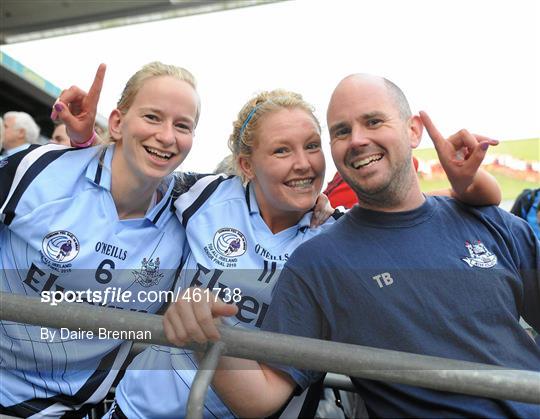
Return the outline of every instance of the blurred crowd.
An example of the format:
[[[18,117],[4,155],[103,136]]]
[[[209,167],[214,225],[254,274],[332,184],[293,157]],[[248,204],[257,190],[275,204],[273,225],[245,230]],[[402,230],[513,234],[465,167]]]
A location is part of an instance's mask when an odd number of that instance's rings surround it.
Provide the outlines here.
[[[61,122],[56,122],[53,132],[50,138],[40,136],[41,129],[32,116],[25,112],[15,111],[11,111],[4,114],[0,119],[0,157],[4,158],[20,151],[26,150],[31,144],[45,144],[50,143],[62,145],[67,147],[71,146],[69,137],[66,131],[66,126]],[[104,132],[103,128],[96,125],[96,130],[100,135]]]

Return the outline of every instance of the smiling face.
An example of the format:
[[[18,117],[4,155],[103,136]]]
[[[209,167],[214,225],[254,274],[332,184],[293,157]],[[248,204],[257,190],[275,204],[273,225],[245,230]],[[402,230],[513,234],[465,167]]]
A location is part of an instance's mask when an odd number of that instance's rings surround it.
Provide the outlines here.
[[[109,121],[109,128],[111,136],[116,142],[116,150],[113,159],[113,171],[119,171],[124,176],[134,176],[140,184],[148,186],[156,186],[162,178],[170,173],[181,164],[191,149],[197,112],[198,103],[195,91],[191,85],[186,82],[171,76],[159,76],[147,79],[136,94],[130,107],[124,113],[117,109],[112,112]]]
[[[332,156],[341,175],[357,194],[361,202],[367,205],[381,208],[394,206],[403,199],[403,194],[409,190],[414,172],[412,166],[412,149],[418,145],[421,134],[421,125],[416,117],[405,118],[396,98],[382,79],[364,76],[351,76],[342,81],[333,93],[327,114],[330,133]]]
[[[321,189],[325,170],[324,156],[321,149],[321,140],[318,125],[309,113],[299,108],[281,108],[260,118],[256,131],[256,137],[251,155],[239,159],[240,167],[246,178],[252,181],[260,210],[263,218],[271,228],[276,224],[273,220],[283,220],[286,227],[294,225],[303,215],[313,207]]]

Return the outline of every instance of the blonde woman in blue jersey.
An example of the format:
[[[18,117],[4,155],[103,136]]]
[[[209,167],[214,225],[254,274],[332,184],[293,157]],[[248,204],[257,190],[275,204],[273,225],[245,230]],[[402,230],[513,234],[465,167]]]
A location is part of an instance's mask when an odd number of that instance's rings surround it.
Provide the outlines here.
[[[320,127],[311,107],[298,94],[282,90],[261,93],[249,101],[240,111],[228,143],[240,176],[203,176],[186,174],[182,176],[184,191],[174,203],[179,218],[185,229],[191,251],[181,273],[179,284],[182,288],[195,287],[216,292],[237,311],[230,324],[253,328],[259,328],[271,302],[271,294],[283,265],[295,248],[333,222],[331,217],[321,228],[309,229],[314,204],[321,190],[325,166],[321,146]],[[191,352],[167,347],[151,346],[134,360],[117,388],[115,404],[108,417],[159,418],[183,417],[191,384],[198,364]],[[205,417],[233,417],[232,413],[211,389],[205,407]],[[281,413],[284,417],[313,415],[315,405],[305,405],[301,411],[305,394],[291,405],[285,406]],[[168,313],[167,323],[177,314],[173,310]]]
[[[190,150],[200,108],[194,77],[185,69],[155,62],[145,66],[131,77],[109,119],[110,145],[83,149],[56,145],[34,146],[5,160],[0,169],[0,291],[35,296],[75,294],[77,300],[122,309],[156,313],[160,308],[160,302],[148,302],[144,297],[149,291],[170,290],[175,284],[184,249],[185,233],[173,211],[171,204],[178,192],[171,172],[182,162]],[[0,331],[0,412],[19,417],[59,417],[65,414],[79,418],[105,397],[128,355],[132,342],[91,336],[83,330],[75,335],[67,331],[2,321]],[[104,300],[107,291],[133,295],[129,299]],[[55,112],[65,113],[68,101],[65,94],[55,106]],[[100,66],[96,84],[90,92],[95,95],[105,68]]]

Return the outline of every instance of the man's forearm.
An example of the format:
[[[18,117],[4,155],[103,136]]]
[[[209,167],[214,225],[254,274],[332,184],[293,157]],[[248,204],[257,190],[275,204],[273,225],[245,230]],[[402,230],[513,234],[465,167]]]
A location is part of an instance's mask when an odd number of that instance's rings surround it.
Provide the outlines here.
[[[222,357],[215,374],[213,384],[214,388],[228,407],[241,417],[262,417],[269,416],[280,408],[289,398],[295,387],[295,383],[284,373],[255,361],[228,357]]]

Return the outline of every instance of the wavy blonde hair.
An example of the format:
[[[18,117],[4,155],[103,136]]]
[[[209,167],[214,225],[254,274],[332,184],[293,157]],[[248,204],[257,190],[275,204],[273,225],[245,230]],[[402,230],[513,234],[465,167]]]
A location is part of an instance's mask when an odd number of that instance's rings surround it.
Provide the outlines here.
[[[257,140],[259,121],[266,115],[277,112],[282,109],[300,109],[305,111],[312,117],[316,124],[320,133],[321,129],[319,121],[314,114],[314,110],[313,106],[306,102],[300,94],[290,91],[282,89],[277,89],[270,91],[264,91],[258,94],[247,102],[242,108],[238,114],[237,118],[233,123],[233,131],[229,137],[228,144],[233,156],[236,173],[243,177],[243,173],[238,169],[238,159],[241,157],[247,157],[251,155],[253,151],[253,147]]]

